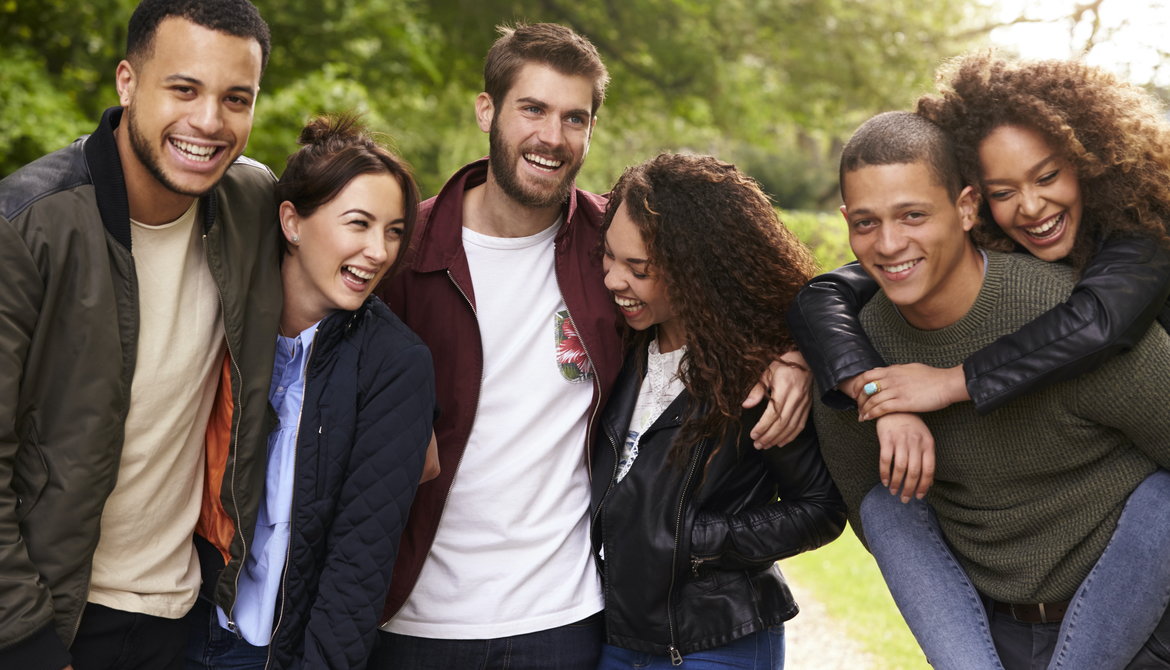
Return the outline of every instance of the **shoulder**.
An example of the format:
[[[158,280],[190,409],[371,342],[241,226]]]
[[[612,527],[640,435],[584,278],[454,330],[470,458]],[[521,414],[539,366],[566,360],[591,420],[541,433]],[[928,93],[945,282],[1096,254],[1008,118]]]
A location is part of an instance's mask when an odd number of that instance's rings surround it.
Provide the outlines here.
[[[364,307],[358,326],[361,330],[361,347],[363,356],[369,355],[388,361],[403,357],[411,361],[424,360],[429,366],[431,357],[429,350],[420,338],[378,297],[371,296]]]
[[[92,184],[92,179],[84,156],[84,137],[63,148],[40,158],[24,166],[0,181],[0,216],[11,221],[39,201],[55,194]]]
[[[240,190],[258,194],[267,194],[270,198],[277,180],[276,176],[269,167],[259,162],[241,155],[233,163],[226,172],[221,184],[231,190]]]

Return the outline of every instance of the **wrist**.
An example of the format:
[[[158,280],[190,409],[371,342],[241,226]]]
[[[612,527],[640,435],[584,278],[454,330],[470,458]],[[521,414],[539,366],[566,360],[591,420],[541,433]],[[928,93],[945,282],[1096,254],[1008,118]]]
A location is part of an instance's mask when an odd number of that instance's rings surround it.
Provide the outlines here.
[[[947,396],[951,403],[964,402],[971,400],[966,384],[966,378],[963,365],[961,364],[947,370]]]

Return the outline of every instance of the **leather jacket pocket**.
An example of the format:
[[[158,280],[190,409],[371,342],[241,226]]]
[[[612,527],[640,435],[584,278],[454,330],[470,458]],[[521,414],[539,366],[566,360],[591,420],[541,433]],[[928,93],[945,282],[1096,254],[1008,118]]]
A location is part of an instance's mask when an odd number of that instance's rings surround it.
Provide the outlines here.
[[[35,506],[48,483],[49,477],[47,464],[41,451],[39,437],[31,416],[26,419],[14,462],[12,482],[12,488],[17,497],[16,504],[16,515],[18,523],[24,519]]]

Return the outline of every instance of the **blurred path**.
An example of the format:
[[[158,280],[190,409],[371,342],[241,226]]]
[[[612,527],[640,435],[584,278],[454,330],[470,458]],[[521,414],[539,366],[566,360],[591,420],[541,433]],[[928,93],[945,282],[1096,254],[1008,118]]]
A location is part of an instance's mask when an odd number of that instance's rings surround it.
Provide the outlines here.
[[[877,670],[882,667],[873,656],[863,651],[861,645],[848,637],[843,626],[827,614],[823,605],[814,599],[811,593],[797,584],[789,582],[789,586],[800,607],[800,613],[785,624],[786,653],[785,670]]]

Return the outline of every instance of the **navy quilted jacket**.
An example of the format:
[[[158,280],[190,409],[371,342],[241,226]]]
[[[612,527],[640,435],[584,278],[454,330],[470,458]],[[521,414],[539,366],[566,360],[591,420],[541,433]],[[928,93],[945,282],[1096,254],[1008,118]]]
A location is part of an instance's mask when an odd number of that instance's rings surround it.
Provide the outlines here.
[[[283,582],[268,668],[364,668],[375,638],[378,617],[382,612],[403,528],[422,473],[436,408],[433,365],[429,350],[381,300],[371,296],[357,312],[334,312],[319,325],[309,357],[302,412],[297,435],[296,472],[289,556]]]

